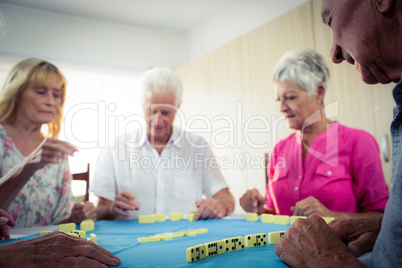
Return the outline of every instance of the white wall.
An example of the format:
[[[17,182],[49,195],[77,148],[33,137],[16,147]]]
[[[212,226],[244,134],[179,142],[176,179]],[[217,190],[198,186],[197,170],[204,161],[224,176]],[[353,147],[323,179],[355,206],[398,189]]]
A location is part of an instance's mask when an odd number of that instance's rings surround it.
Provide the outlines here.
[[[241,36],[257,28],[287,12],[311,0],[251,0],[247,2],[234,0],[232,4],[227,9],[219,11],[197,26],[187,33],[186,38],[186,47],[188,51],[187,57],[188,61],[193,60],[236,39]]]
[[[7,4],[0,2],[0,8],[6,21],[6,32],[0,43],[0,60],[2,54],[14,54],[24,57],[31,56],[40,57],[50,60],[61,60],[70,62],[94,64],[121,67],[135,68],[140,71],[144,70],[152,66],[165,66],[174,68],[179,67],[225,44],[270,21],[309,0],[251,0],[247,2],[237,0],[233,0],[231,5],[223,10],[218,10],[204,21],[187,33],[177,34],[137,27],[70,16]]]
[[[185,56],[184,37],[181,35],[150,30],[143,28],[64,15],[0,3],[0,8],[4,17],[6,25],[5,33],[0,43],[0,53],[21,55],[25,57],[39,57],[51,60],[59,60],[87,64],[94,64],[118,67],[122,66],[136,68],[143,71],[151,66],[161,66],[174,67],[182,65],[186,62]]]

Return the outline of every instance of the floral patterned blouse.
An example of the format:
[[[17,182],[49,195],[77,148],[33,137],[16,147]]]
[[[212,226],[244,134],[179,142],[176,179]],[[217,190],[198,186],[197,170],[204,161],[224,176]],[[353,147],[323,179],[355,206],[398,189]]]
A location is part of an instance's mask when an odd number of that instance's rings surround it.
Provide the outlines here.
[[[48,164],[42,169],[36,171],[9,206],[7,211],[12,217],[15,222],[16,227],[26,227],[39,226],[56,225],[69,216],[75,198],[72,196],[69,166],[67,157],[58,164]],[[0,177],[3,177],[7,172],[24,159],[24,157],[15,145],[1,124],[0,125]]]

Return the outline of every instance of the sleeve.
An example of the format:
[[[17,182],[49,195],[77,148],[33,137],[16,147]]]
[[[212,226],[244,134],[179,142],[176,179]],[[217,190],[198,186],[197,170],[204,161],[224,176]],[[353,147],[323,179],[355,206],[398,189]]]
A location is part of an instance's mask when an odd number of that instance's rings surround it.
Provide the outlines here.
[[[266,186],[266,192],[265,197],[266,201],[265,205],[266,207],[271,209],[275,209],[273,201],[271,195],[269,186],[272,179],[275,171],[276,161],[275,157],[276,153],[276,146],[273,151],[274,152],[271,152],[269,156],[267,172],[268,174],[268,182]]]
[[[203,149],[203,153],[207,162],[205,165],[206,168],[202,170],[202,182],[203,180],[202,186],[203,194],[211,198],[214,194],[223,189],[228,188],[228,186],[221,172],[219,165],[215,160],[216,160],[211,148],[209,147]]]
[[[106,149],[101,151],[98,157],[96,162],[93,180],[91,184],[91,190],[96,196],[104,198],[110,200],[114,200],[117,194],[116,177],[116,172],[114,164],[115,160],[114,161],[113,153],[111,149]]]
[[[67,157],[59,164],[59,172],[58,177],[61,182],[57,190],[58,197],[58,201],[53,212],[52,220],[52,224],[59,224],[63,220],[69,216],[72,208],[75,202],[75,200],[72,194],[71,185],[71,176],[69,168],[69,165]]]
[[[353,147],[352,158],[352,174],[355,181],[355,188],[354,190],[356,195],[358,212],[380,211],[384,211],[388,199],[389,193],[383,173],[378,144],[377,143],[373,136],[366,132],[363,131],[356,135],[355,143]]]

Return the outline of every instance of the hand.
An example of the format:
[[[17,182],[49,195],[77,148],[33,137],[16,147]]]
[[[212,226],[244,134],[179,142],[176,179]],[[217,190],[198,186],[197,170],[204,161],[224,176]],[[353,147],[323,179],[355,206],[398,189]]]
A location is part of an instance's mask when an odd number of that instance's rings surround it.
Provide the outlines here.
[[[55,163],[59,163],[67,154],[73,156],[74,152],[78,151],[75,147],[65,141],[61,141],[53,138],[48,138],[42,145],[34,154],[31,162],[36,163],[42,168],[48,164]]]
[[[96,222],[96,209],[91,202],[86,202],[84,203],[77,203],[73,206],[70,217],[73,222],[77,224],[81,223],[82,221],[87,219],[91,219]]]
[[[275,253],[286,263],[291,267],[365,267],[353,255],[349,253],[346,247],[342,242],[331,230],[324,220],[320,217],[316,215],[312,215],[305,219],[297,219],[294,223],[285,233],[280,239],[275,248]]]
[[[216,219],[224,217],[227,213],[227,209],[225,205],[219,200],[213,197],[210,197],[206,199],[200,199],[196,201],[196,205],[198,209],[195,215],[195,219],[197,220],[210,219]]]
[[[240,198],[240,204],[242,207],[246,212],[261,213],[264,211],[264,205],[266,201],[264,197],[260,194],[256,188],[249,190]]]
[[[15,224],[11,217],[8,213],[1,209],[0,210],[0,240],[2,240],[4,238],[6,240],[10,239],[9,231],[8,227],[13,227]]]
[[[120,263],[120,259],[114,256],[108,251],[88,240],[72,236],[60,231],[56,231],[44,236],[31,239],[18,241],[0,246],[0,266],[15,267],[22,267],[26,266],[33,267],[99,267],[116,266]]]
[[[112,204],[109,211],[109,214],[114,216],[117,219],[122,219],[126,218],[130,216],[130,214],[127,210],[137,210],[140,208],[140,204],[135,200],[135,195],[129,191],[128,190],[124,190],[124,191],[120,193],[115,197],[115,201]]]
[[[373,248],[379,232],[381,228],[382,214],[381,215],[359,219],[341,220],[336,220],[332,221],[329,225],[333,232],[346,244],[348,249],[353,255],[357,257],[368,251],[372,250]]]
[[[328,209],[319,201],[315,198],[311,196],[310,196],[298,202],[297,202],[295,207],[291,207],[291,211],[293,211],[295,216],[308,216],[314,214],[323,217],[334,217],[336,213],[335,213]]]

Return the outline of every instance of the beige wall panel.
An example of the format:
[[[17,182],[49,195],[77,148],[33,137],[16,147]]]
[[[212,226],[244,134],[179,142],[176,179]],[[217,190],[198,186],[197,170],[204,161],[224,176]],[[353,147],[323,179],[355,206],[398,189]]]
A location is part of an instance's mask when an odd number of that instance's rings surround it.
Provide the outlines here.
[[[232,193],[237,197],[242,195],[247,186],[244,178],[246,175],[241,167],[242,149],[242,136],[240,131],[242,123],[242,102],[244,93],[242,46],[240,38],[216,50],[201,58],[182,67],[177,70],[182,79],[184,90],[182,110],[187,120],[187,129],[202,136],[208,140],[216,157],[216,161],[220,164],[222,172],[228,183]],[[210,130],[203,132],[197,131],[196,126],[205,130],[206,124]],[[238,202],[235,206],[239,209]]]
[[[326,58],[329,66],[331,75],[329,87],[325,98],[326,104],[334,102],[338,102],[339,106],[339,116],[335,119],[348,126],[363,129],[375,136],[378,143],[381,144],[381,139],[384,134],[390,135],[389,128],[392,118],[392,107],[395,106],[392,96],[391,91],[394,85],[367,85],[361,79],[359,74],[352,65],[345,62],[341,64],[333,64],[330,58],[330,50],[332,46],[332,30],[322,22],[321,15],[321,0],[313,0],[313,14],[316,46],[316,50]],[[391,173],[391,165],[383,161],[384,176],[389,184]],[[388,141],[390,147],[390,138]]]
[[[249,153],[251,158],[260,158],[262,162],[264,153],[270,152],[278,141],[288,136],[293,131],[288,128],[279,110],[279,105],[276,101],[277,97],[274,93],[271,80],[272,72],[275,65],[281,56],[286,52],[293,49],[307,47],[314,48],[312,22],[311,3],[306,3],[271,22],[247,34],[242,37],[243,47],[244,66],[245,96],[243,104],[245,118],[251,120],[250,128],[262,128],[261,133],[254,133],[249,135],[249,139],[252,143],[247,145],[247,153]],[[248,171],[248,182],[249,188],[256,188],[265,193],[265,180],[264,169],[260,168],[250,168]],[[259,117],[264,117],[266,121],[264,121]],[[266,145],[262,149],[260,145]]]
[[[291,133],[280,114],[278,105],[271,84],[271,75],[274,66],[283,53],[294,48],[307,47],[314,48],[312,24],[311,3],[307,3],[269,23],[195,61],[176,70],[183,80],[184,92],[182,110],[187,119],[195,115],[200,114],[210,119],[213,133],[198,133],[209,140],[218,159],[228,158],[231,162],[228,168],[223,167],[222,171],[236,199],[236,212],[242,211],[238,204],[238,200],[247,188],[256,187],[265,195],[265,177],[263,163],[263,154],[269,152],[278,141]],[[203,127],[202,123],[198,125],[192,122],[191,126]],[[235,129],[230,134],[224,129]],[[192,132],[198,132],[190,128]]]

